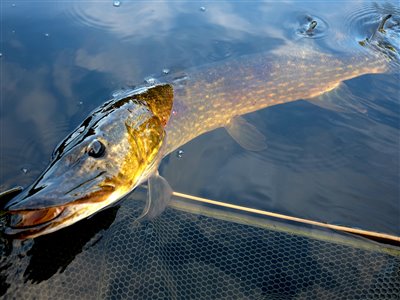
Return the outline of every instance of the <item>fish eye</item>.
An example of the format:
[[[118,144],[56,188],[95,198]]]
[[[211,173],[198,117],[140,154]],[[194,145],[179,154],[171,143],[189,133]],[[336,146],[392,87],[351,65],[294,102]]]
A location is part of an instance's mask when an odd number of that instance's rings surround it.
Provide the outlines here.
[[[89,156],[96,158],[102,157],[105,151],[105,147],[103,143],[96,139],[92,140],[87,147],[87,152]]]

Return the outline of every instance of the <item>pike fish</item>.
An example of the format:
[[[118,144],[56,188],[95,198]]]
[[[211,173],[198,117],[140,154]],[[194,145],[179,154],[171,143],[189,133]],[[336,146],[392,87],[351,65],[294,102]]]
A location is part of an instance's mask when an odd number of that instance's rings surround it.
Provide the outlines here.
[[[382,52],[370,50],[341,55],[334,55],[300,46],[295,50],[245,56],[189,70],[181,77],[167,76],[164,82],[135,89],[108,101],[95,110],[70,134],[54,150],[50,164],[34,183],[13,197],[5,206],[9,222],[4,232],[17,238],[31,238],[50,233],[70,225],[95,213],[119,200],[144,182],[148,181],[148,197],[145,209],[140,218],[153,218],[162,212],[167,204],[172,191],[166,180],[158,174],[157,169],[161,159],[189,141],[204,133],[223,126],[239,144],[248,150],[257,151],[266,148],[265,137],[252,125],[247,122],[243,115],[271,106],[307,98],[317,104],[326,93],[341,87],[343,81],[366,74],[389,72],[389,59]]]

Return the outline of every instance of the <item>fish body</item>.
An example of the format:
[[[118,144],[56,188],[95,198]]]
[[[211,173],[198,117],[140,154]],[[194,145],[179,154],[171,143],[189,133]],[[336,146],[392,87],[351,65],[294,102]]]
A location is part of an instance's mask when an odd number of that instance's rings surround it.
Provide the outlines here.
[[[220,127],[227,127],[235,117],[259,110],[266,107],[303,99],[313,99],[338,87],[343,81],[366,74],[381,73],[386,72],[388,67],[387,60],[381,55],[373,53],[358,53],[354,55],[336,56],[329,54],[313,51],[307,48],[295,52],[271,55],[260,54],[245,56],[188,71],[184,78],[179,78],[177,83],[173,83],[174,87],[174,103],[171,117],[166,127],[167,144],[164,156],[168,154],[201,134]]]
[[[165,79],[167,83],[135,89],[107,102],[94,111],[55,149],[50,165],[32,185],[8,202],[5,208],[10,216],[6,233],[21,238],[34,237],[52,232],[81,220],[114,203],[145,181],[149,182],[149,195],[147,204],[142,216],[156,216],[167,205],[163,202],[171,193],[168,183],[157,174],[157,167],[162,158],[189,141],[202,134],[219,127],[225,127],[235,140],[249,149],[255,150],[262,148],[262,144],[249,142],[251,135],[259,140],[260,136],[255,127],[246,123],[240,116],[266,107],[302,99],[314,98],[334,89],[343,81],[365,74],[386,72],[388,60],[382,55],[371,52],[350,56],[336,56],[303,48],[291,53],[280,52],[269,55],[259,54],[246,56],[189,70],[184,77],[177,78],[173,76]]]

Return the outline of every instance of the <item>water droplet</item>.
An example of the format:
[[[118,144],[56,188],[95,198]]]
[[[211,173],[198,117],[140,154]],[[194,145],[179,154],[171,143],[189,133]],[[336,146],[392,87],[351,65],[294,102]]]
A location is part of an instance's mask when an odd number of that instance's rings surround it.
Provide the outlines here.
[[[49,37],[51,35],[48,33],[43,34],[46,36],[44,37]]]
[[[162,70],[163,74],[169,74],[170,70],[166,68],[165,68]]]
[[[120,7],[121,3],[121,1],[119,1],[115,0],[114,2],[113,0],[113,6],[116,7]]]
[[[157,81],[155,78],[150,76],[151,77],[146,77],[144,80],[146,84],[150,84],[152,85],[156,83]]]
[[[122,97],[122,95],[123,95],[127,92],[123,89],[118,89],[120,90],[116,90],[111,93],[111,95],[113,98]]]
[[[201,8],[200,6],[200,11],[205,12],[206,10],[206,8],[202,6]]]
[[[184,154],[184,151],[182,150],[178,150],[177,152],[177,156],[178,158],[182,158]]]
[[[21,171],[25,174],[26,174],[30,171],[26,168],[21,168]]]

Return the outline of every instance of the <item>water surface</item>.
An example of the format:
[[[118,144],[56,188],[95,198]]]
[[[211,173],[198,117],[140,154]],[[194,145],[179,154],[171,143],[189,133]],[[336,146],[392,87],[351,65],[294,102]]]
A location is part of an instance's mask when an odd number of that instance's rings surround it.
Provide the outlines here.
[[[45,167],[55,146],[96,107],[111,97],[113,92],[141,84],[148,78],[162,79],[165,73],[182,73],[186,69],[254,53],[269,52],[288,43],[305,43],[330,53],[338,54],[358,50],[358,42],[372,35],[382,16],[390,13],[394,16],[388,24],[395,29],[389,32],[397,39],[399,7],[395,1],[376,4],[368,1],[268,2],[215,2],[121,1],[120,5],[113,5],[112,1],[81,1],[53,2],[1,1],[1,41],[0,180],[2,190],[18,185],[28,186]],[[160,171],[176,191],[255,208],[336,224],[400,235],[400,194],[399,153],[400,115],[398,74],[364,75],[346,82],[354,100],[359,101],[364,112],[348,110],[341,112],[324,109],[302,100],[265,109],[246,116],[267,138],[268,148],[260,153],[243,150],[221,129],[203,135],[183,146],[179,155],[173,153],[162,162]],[[313,35],[303,33],[312,19],[318,23]],[[75,225],[77,229],[85,227],[85,222]]]

